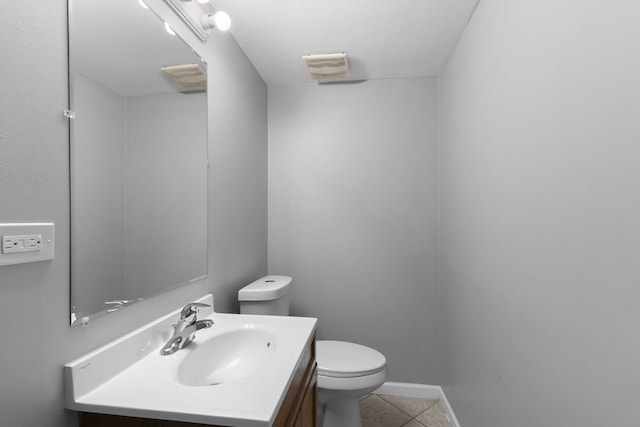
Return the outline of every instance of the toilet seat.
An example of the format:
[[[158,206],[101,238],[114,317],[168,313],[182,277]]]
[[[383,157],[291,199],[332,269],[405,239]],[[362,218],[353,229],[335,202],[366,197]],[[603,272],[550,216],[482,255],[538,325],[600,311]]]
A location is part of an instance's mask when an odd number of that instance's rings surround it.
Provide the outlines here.
[[[378,351],[368,347],[350,342],[327,340],[320,340],[316,342],[316,357],[318,368],[318,375],[321,376],[335,378],[353,378],[373,375],[386,369],[386,358]]]

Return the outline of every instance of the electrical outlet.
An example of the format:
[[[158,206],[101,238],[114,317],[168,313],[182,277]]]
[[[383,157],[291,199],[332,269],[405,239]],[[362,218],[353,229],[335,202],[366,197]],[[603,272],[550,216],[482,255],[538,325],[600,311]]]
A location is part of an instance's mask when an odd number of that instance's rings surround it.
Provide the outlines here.
[[[0,224],[0,266],[6,265],[32,262],[46,260],[54,259],[54,223],[15,223],[13,224]]]
[[[38,251],[42,249],[42,234],[35,234],[33,235],[24,235],[2,236],[2,253],[6,254],[20,252]]]

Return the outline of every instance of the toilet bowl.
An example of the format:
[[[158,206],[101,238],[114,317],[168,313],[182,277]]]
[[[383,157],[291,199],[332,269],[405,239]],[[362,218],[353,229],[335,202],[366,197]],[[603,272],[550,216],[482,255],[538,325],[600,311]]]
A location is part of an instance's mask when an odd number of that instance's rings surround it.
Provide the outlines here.
[[[316,355],[318,367],[318,385],[319,423],[322,427],[352,427],[361,426],[361,417],[359,403],[359,398],[381,386],[387,378],[386,359],[380,352],[365,346],[349,342],[339,341],[321,340],[316,342]]]
[[[381,386],[387,379],[386,358],[379,352],[371,348],[358,344],[344,341],[318,340],[316,344],[316,359],[318,367],[318,418],[320,427],[362,427],[359,404],[359,398]],[[270,275],[255,281],[239,290],[238,295],[241,314],[282,315],[289,315],[289,295],[292,279],[287,276],[276,276]]]

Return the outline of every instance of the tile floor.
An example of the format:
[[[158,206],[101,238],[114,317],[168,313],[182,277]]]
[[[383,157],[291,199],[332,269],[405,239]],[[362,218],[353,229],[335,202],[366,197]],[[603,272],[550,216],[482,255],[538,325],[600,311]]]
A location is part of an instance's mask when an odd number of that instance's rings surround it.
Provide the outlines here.
[[[439,400],[396,396],[376,394],[369,394],[360,399],[360,404],[362,416],[362,423],[363,427],[451,427],[446,411]]]

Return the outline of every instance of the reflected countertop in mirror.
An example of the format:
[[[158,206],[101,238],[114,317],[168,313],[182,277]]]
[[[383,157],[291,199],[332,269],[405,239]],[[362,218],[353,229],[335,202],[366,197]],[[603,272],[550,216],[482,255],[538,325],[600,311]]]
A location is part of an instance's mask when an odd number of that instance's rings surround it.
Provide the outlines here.
[[[95,316],[116,312],[136,302],[207,277],[207,117],[206,66],[190,47],[177,36],[169,33],[164,22],[140,2],[128,0],[69,0],[70,109],[75,115],[70,121],[72,252],[71,324],[80,324]],[[172,74],[162,69],[167,67],[177,67]]]

